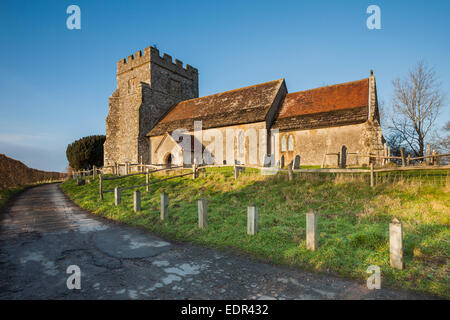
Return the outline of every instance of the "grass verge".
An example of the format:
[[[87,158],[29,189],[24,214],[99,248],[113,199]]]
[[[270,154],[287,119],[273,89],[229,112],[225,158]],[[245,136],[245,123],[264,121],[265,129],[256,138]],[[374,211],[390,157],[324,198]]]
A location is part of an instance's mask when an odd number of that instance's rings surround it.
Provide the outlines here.
[[[21,186],[17,187],[0,190],[0,208],[1,208],[8,202],[11,197],[21,192],[30,186]]]
[[[147,194],[142,187],[142,210],[138,213],[133,213],[132,190],[125,190],[122,194],[122,204],[117,207],[113,206],[113,193],[106,193],[103,202],[99,201],[97,179],[83,186],[77,186],[75,180],[68,180],[61,185],[62,190],[78,205],[98,215],[136,226],[140,226],[170,239],[189,242],[222,250],[232,249],[277,264],[353,278],[365,282],[368,276],[366,269],[371,265],[380,266],[382,274],[382,286],[396,287],[450,298],[450,283],[448,257],[450,250],[450,197],[448,184],[444,186],[412,183],[402,180],[395,183],[378,184],[375,188],[370,188],[365,179],[336,176],[295,174],[295,181],[287,181],[287,175],[281,172],[275,176],[260,176],[257,170],[248,169],[235,182],[231,168],[209,168],[193,181],[190,176],[155,183]],[[405,270],[394,270],[389,265],[389,222],[395,217],[402,221],[404,229],[404,250]],[[319,211],[319,250],[312,252],[306,249],[306,231],[305,214],[311,208]],[[246,221],[247,207],[250,203],[259,207],[259,233],[253,237],[246,234]],[[104,190],[145,183],[145,175],[105,181]],[[200,197],[208,199],[208,227],[202,230],[197,227],[197,201]],[[169,196],[169,219],[163,222],[159,220],[160,194],[164,190]],[[158,179],[161,175],[154,175],[151,180]]]

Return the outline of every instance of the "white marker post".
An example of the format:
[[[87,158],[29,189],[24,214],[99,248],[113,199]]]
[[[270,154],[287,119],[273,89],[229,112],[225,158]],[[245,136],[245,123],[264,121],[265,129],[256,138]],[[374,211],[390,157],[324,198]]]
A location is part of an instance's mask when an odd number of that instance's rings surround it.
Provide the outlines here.
[[[311,209],[306,215],[306,245],[307,249],[314,251],[317,249],[318,245],[318,227],[317,220],[318,220],[316,211]]]
[[[169,206],[168,199],[168,195],[164,192],[160,194],[161,204],[160,220],[164,220],[168,219],[168,204]]]
[[[137,212],[141,210],[141,194],[139,190],[135,190],[133,196],[134,213],[135,212]]]
[[[253,205],[248,207],[247,226],[247,234],[250,235],[255,235],[258,231],[258,224],[257,226],[258,218],[258,211],[257,207]]]
[[[115,205],[118,206],[121,202],[121,191],[119,187],[115,187],[114,191],[115,199]]]
[[[402,223],[398,219],[394,218],[392,222],[391,222],[389,226],[390,242],[390,263],[391,267],[397,269],[402,270],[404,269],[403,256],[402,228]]]
[[[206,199],[202,199],[198,200],[198,218],[199,228],[204,229],[207,225],[207,203]]]

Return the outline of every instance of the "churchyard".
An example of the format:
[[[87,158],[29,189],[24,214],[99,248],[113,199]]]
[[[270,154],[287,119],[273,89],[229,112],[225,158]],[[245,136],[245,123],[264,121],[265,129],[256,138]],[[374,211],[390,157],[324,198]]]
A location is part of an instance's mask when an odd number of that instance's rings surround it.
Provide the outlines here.
[[[103,201],[99,196],[99,175],[86,179],[86,184],[79,186],[74,178],[61,184],[62,190],[79,206],[103,217],[134,226],[142,227],[171,241],[188,242],[225,251],[230,251],[275,264],[356,279],[364,283],[369,276],[367,270],[369,266],[378,266],[381,270],[381,286],[405,289],[450,298],[450,283],[448,259],[450,233],[449,226],[450,222],[448,170],[436,170],[425,174],[418,171],[409,171],[383,180],[380,174],[372,188],[368,182],[368,175],[329,173],[308,173],[294,172],[290,181],[288,172],[281,171],[274,175],[261,175],[260,170],[247,168],[236,177],[232,167],[200,169],[194,177],[191,170],[160,171],[149,174],[148,192],[145,186],[120,190],[120,202],[115,199],[114,189],[146,184],[146,173],[110,180],[113,175],[102,175]],[[401,220],[403,230],[403,258],[404,268],[400,270],[392,267],[390,259],[390,241],[389,226],[393,219]],[[317,248],[313,251],[307,244],[306,214],[313,209],[317,214]],[[257,227],[253,235],[249,233],[247,222],[249,206],[257,207]],[[205,213],[205,221],[199,224],[199,205]],[[139,207],[134,202],[134,190],[139,190]],[[161,201],[167,201],[165,209],[161,209]],[[161,210],[165,215],[162,221]],[[174,177],[186,173],[181,177]]]

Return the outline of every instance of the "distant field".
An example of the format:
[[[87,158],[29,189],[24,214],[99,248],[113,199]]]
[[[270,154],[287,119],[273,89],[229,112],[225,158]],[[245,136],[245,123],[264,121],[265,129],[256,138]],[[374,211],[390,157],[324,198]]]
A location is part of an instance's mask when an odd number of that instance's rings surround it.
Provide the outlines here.
[[[358,279],[364,284],[368,276],[366,270],[369,265],[378,265],[382,271],[382,285],[407,289],[450,298],[450,277],[448,260],[450,251],[450,189],[448,183],[432,185],[433,180],[426,177],[423,183],[417,180],[399,179],[378,184],[375,188],[369,188],[366,177],[334,175],[295,175],[295,181],[289,182],[284,172],[274,176],[261,176],[258,170],[248,170],[235,181],[230,168],[209,169],[193,181],[190,176],[161,182],[153,185],[149,194],[142,188],[142,212],[133,213],[132,190],[123,191],[122,204],[118,207],[113,206],[113,193],[106,193],[103,203],[98,201],[98,179],[84,186],[76,186],[74,179],[65,182],[60,186],[78,205],[104,217],[137,226],[142,226],[169,239],[192,242],[200,245],[243,253],[274,263]],[[388,224],[395,216],[404,224],[404,253],[406,269],[401,271],[390,269],[389,262]],[[319,250],[312,252],[307,250],[305,244],[305,214],[311,208],[319,211]],[[246,223],[247,205],[255,204],[259,209],[259,233],[254,236],[246,236]],[[197,228],[197,200],[201,198],[208,199],[208,227],[204,231]],[[145,183],[145,179],[144,175],[104,182],[104,190]],[[160,194],[163,190],[169,195],[169,221],[159,221]],[[161,176],[154,175],[153,180]]]

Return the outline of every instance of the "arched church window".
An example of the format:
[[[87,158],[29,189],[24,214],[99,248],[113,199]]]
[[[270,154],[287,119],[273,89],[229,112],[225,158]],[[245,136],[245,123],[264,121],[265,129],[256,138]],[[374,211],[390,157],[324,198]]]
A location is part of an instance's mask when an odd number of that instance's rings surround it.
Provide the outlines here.
[[[286,150],[286,137],[284,136],[282,136],[281,141],[281,152],[285,152]]]
[[[292,135],[289,135],[288,142],[288,151],[294,151],[294,139]]]
[[[239,152],[240,154],[244,154],[245,152],[245,139],[244,132],[242,131],[240,131],[238,139]]]

